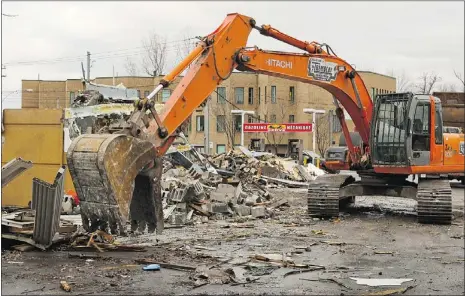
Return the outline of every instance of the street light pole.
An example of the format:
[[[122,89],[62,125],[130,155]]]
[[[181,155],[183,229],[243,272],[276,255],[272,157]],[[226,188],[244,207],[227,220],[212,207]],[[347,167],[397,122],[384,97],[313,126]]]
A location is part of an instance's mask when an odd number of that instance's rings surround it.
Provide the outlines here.
[[[244,124],[244,120],[245,114],[250,114],[252,115],[256,113],[254,111],[242,110],[231,110],[231,113],[234,114],[240,114],[241,116],[241,146],[244,146],[244,130],[243,126]]]
[[[310,114],[311,112],[312,116],[312,125],[313,143],[313,152],[315,152],[316,148],[316,131],[317,133],[316,126],[316,118],[317,114],[324,114],[325,112],[325,110],[321,110],[305,108],[303,110],[304,113]]]

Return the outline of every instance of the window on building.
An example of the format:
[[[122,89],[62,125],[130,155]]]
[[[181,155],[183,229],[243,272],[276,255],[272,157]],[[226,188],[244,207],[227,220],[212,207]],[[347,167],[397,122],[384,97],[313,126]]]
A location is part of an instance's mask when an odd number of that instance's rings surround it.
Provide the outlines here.
[[[203,115],[200,115],[196,116],[196,131],[201,132],[205,131],[204,130],[204,117]]]
[[[226,102],[226,88],[224,87],[217,87],[217,102],[223,104]]]
[[[331,113],[332,127],[334,133],[342,132],[342,127],[338,118],[336,114]]]
[[[242,87],[235,87],[234,91],[235,99],[235,103],[238,104],[244,104],[244,88]]]
[[[137,90],[137,97],[140,98],[141,98],[141,94],[140,90]]]
[[[218,154],[225,153],[226,149],[226,145],[224,144],[217,144],[216,147],[216,153]]]
[[[376,96],[375,92],[375,88],[372,87],[371,90],[371,98],[373,102],[375,99],[375,94]]]
[[[72,103],[75,99],[75,93],[74,92],[70,92],[70,103]]]
[[[289,97],[291,104],[294,104],[295,100],[295,91],[294,86],[290,86],[289,93]]]
[[[260,123],[261,122],[261,118],[259,114],[257,117],[257,122]]]
[[[254,96],[253,89],[254,88],[250,87],[248,89],[248,104],[253,104],[254,102]]]
[[[166,102],[169,98],[171,94],[171,90],[169,89],[163,89],[162,92],[162,102]]]
[[[240,115],[234,115],[234,119],[233,117],[235,129],[237,131],[241,131],[242,127],[242,119]]]
[[[270,122],[272,123],[276,123],[276,115],[274,114],[273,113],[270,117]]]
[[[267,86],[265,86],[264,95],[264,102],[266,105],[267,101]]]
[[[149,91],[144,91],[144,96],[146,99],[149,95],[150,94]]]
[[[289,115],[289,123],[294,123],[295,122],[295,118],[294,115]]]
[[[258,103],[260,106],[261,100],[261,89],[259,86],[258,91]]]
[[[271,86],[271,103],[276,104],[276,86]]]
[[[267,119],[267,115],[265,113],[264,118],[264,122],[267,123],[268,123]]]
[[[224,132],[225,130],[225,115],[218,115],[216,121],[217,119],[217,132]]]
[[[247,117],[248,119],[248,123],[253,123],[254,122],[254,118],[252,116],[248,115]]]
[[[191,117],[190,117],[186,120],[185,124],[186,128],[185,129],[186,136],[188,136],[192,129],[191,126],[192,126]]]
[[[189,119],[188,126],[187,130],[189,134],[192,130],[192,121],[193,120]]]

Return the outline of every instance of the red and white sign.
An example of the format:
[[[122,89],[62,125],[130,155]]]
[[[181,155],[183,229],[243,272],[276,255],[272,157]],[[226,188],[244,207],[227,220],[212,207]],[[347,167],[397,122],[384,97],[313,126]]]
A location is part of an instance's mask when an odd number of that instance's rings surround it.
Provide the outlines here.
[[[243,131],[251,133],[254,132],[312,132],[312,123],[284,123],[280,124],[264,123],[243,123]]]

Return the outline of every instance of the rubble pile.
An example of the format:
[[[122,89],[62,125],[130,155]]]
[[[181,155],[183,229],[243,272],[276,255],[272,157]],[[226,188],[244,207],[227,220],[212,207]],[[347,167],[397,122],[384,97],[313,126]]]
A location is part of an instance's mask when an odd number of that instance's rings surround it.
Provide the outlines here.
[[[202,159],[195,160],[184,152],[171,153],[164,159],[162,180],[161,182],[165,222],[175,225],[182,225],[187,223],[204,222],[234,217],[265,218],[272,216],[276,207],[286,205],[286,201],[276,203],[267,189],[279,187],[307,187],[308,183],[324,172],[310,164],[306,166],[298,165],[294,159],[284,159],[268,153],[255,154],[243,147],[238,147],[238,149],[215,156],[206,156]]]
[[[95,90],[84,90],[79,92],[71,104],[71,107],[76,107],[89,106],[101,104],[109,103],[109,100],[106,98],[99,92]]]

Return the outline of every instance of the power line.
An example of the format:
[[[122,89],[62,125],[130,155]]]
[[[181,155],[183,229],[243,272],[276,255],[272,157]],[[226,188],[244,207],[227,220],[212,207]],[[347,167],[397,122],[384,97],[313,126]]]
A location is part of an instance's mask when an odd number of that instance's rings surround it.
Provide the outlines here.
[[[10,65],[8,66],[25,66],[40,65],[53,64],[60,63],[64,63],[79,62],[87,56],[83,55],[82,57],[78,58],[63,60],[55,60],[31,63],[27,62]],[[115,59],[127,57],[132,56],[140,55],[146,51],[138,51],[136,52],[135,52],[123,54],[105,55],[94,57],[92,58],[103,59],[113,58]],[[175,52],[173,51],[177,48],[173,47],[174,48],[167,48],[166,52],[170,53],[171,52]]]
[[[76,56],[71,56],[51,59],[47,59],[31,61],[19,61],[4,63],[4,65],[12,66],[21,65],[46,64],[50,63],[69,62],[79,61],[87,56],[85,55],[80,55]],[[124,56],[122,52],[129,51],[133,51],[136,49],[143,49],[130,53],[128,53],[133,55],[137,53],[142,53],[146,51],[146,47],[142,46],[139,47],[131,48],[98,52],[94,53],[92,57],[99,58],[104,58],[112,56],[107,53],[114,53],[121,52],[118,54],[115,56]],[[168,53],[174,49],[177,49],[177,43],[179,43],[195,39],[197,38],[187,38],[185,39],[179,40],[162,43],[162,45],[173,44],[165,48],[168,49]]]

